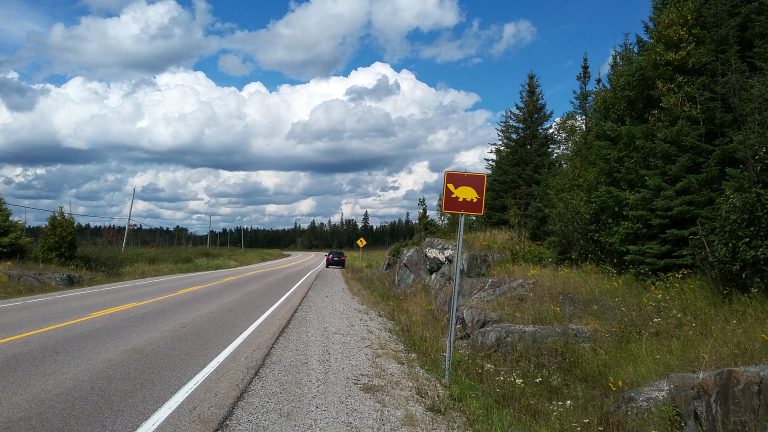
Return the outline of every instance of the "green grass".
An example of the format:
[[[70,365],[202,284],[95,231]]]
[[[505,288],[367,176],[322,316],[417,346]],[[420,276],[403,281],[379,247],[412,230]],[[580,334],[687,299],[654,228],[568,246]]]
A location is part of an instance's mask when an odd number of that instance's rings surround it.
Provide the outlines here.
[[[594,340],[587,346],[563,343],[537,348],[520,346],[505,355],[457,350],[454,355],[451,383],[449,387],[450,403],[465,414],[471,429],[481,431],[651,431],[679,431],[683,429],[673,409],[668,406],[647,417],[633,420],[615,410],[625,391],[651,383],[675,372],[691,372],[766,363],[768,359],[768,300],[764,297],[724,297],[705,280],[682,272],[647,282],[588,266],[574,268],[554,266],[537,246],[513,241],[510,233],[496,232],[465,235],[465,250],[492,249],[504,257],[493,271],[494,276],[524,278],[532,281],[534,294],[529,301],[502,299],[491,306],[509,322],[524,324],[583,324],[591,330]],[[425,286],[400,297],[394,295],[389,278],[382,277],[380,268],[385,252],[368,251],[360,260],[350,260],[346,274],[353,292],[394,322],[397,334],[406,346],[417,355],[423,368],[442,379],[442,358],[447,330],[447,318],[434,310]],[[519,261],[526,250],[533,252],[533,264]]]
[[[238,267],[279,258],[284,256],[282,252],[274,250],[254,249],[188,247],[170,248],[128,248],[122,254],[119,249],[103,247],[85,247],[79,249],[77,258],[67,267],[52,265],[33,261],[15,262],[0,262],[0,270],[33,271],[49,272],[53,271],[74,272],[85,276],[86,281],[78,287],[173,274],[196,272]],[[33,288],[14,283],[0,276],[0,299],[47,293],[66,289],[53,286],[44,286]]]

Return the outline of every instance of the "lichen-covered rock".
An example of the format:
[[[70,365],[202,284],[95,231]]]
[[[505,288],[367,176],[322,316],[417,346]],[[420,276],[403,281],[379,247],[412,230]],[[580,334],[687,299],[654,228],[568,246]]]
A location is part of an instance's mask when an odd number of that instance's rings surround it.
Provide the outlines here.
[[[491,278],[462,278],[458,295],[458,307],[460,308],[464,305],[487,303],[506,295],[511,295],[524,301],[531,296],[525,280],[514,280],[510,281]],[[450,303],[452,292],[454,272],[449,266],[445,266],[429,277],[430,294],[436,307],[442,311],[449,312]]]
[[[645,387],[631,390],[624,394],[621,404],[624,412],[633,415],[643,415],[662,406],[672,401],[671,392],[672,394],[672,386],[668,380],[664,379],[653,383]]]
[[[479,330],[498,321],[499,317],[498,313],[491,312],[478,307],[468,307],[460,310],[458,314],[458,330],[459,334],[463,334],[463,338],[469,338]]]
[[[463,267],[465,272],[465,276],[469,278],[478,278],[488,276],[493,265],[498,260],[498,256],[499,255],[487,252],[470,252],[463,254]]]
[[[427,269],[430,275],[439,271],[444,265],[452,263],[455,252],[455,246],[450,244],[447,240],[432,238],[426,238],[423,244],[423,248]]]
[[[676,373],[663,380],[646,387],[629,391],[623,399],[621,410],[632,415],[644,415],[666,402],[671,402],[684,418],[684,432],[722,432],[727,431],[750,432],[768,432],[768,363],[764,365],[725,369],[695,373]],[[658,402],[652,402],[654,393]],[[641,397],[637,395],[651,395],[646,397]],[[663,389],[659,383],[665,383]],[[640,403],[642,399],[649,403]]]
[[[403,290],[407,290],[411,288],[416,280],[424,277],[426,273],[425,269],[422,249],[418,247],[402,249],[396,269],[395,284],[398,289]]]
[[[388,272],[396,267],[398,261],[396,257],[388,256],[387,256],[382,264],[381,271],[385,273]]]
[[[525,280],[521,279],[513,280],[509,280],[490,278],[478,278],[466,280],[468,301],[475,303],[493,301],[505,295],[512,295],[521,300],[525,300],[532,295]]]
[[[479,349],[506,352],[519,344],[542,345],[562,341],[584,344],[590,343],[591,335],[587,327],[576,325],[552,326],[523,325],[504,323],[499,323],[487,326],[476,331],[469,340],[471,345]]]
[[[430,295],[436,308],[444,312],[448,313],[451,299],[453,282],[453,271],[450,265],[446,265],[429,277],[429,281]]]
[[[59,272],[44,272],[36,271],[32,272],[18,271],[7,271],[2,273],[11,281],[17,282],[23,285],[33,287],[39,287],[43,285],[52,285],[60,287],[71,287],[83,282],[86,279],[81,275],[75,273]]]
[[[673,387],[672,399],[683,415],[686,423],[685,430],[708,432],[732,431],[747,432],[763,432],[768,430],[768,365],[740,368],[729,368],[697,374],[672,374],[668,379]]]

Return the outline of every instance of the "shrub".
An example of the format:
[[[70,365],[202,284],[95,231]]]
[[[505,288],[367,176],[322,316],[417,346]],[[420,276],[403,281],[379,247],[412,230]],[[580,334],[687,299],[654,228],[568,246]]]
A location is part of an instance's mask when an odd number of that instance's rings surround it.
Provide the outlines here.
[[[742,292],[761,291],[768,295],[768,190],[751,183],[743,176],[737,176],[719,202],[719,212],[714,239],[714,256],[722,287],[731,286]]]
[[[57,212],[52,214],[48,219],[48,223],[43,229],[40,240],[38,251],[40,258],[46,261],[62,264],[68,264],[73,262],[77,254],[76,229],[74,217],[66,215],[61,205]]]

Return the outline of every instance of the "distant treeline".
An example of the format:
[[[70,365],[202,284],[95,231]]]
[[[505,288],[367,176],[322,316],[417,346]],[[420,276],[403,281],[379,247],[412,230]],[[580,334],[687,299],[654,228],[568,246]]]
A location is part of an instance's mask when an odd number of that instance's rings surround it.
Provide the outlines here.
[[[367,211],[360,225],[356,219],[349,218],[336,222],[329,221],[317,223],[314,219],[305,227],[297,223],[291,228],[262,228],[249,226],[226,228],[210,233],[210,247],[300,249],[352,249],[359,238],[364,237],[367,243],[366,247],[388,247],[395,243],[411,239],[414,235],[416,228],[409,216],[374,227],[370,224]],[[195,233],[184,227],[165,228],[147,227],[137,225],[130,228],[126,243],[126,247],[167,247],[208,246],[209,238],[207,234]],[[76,223],[75,228],[77,244],[82,246],[87,245],[97,245],[121,247],[124,239],[125,226],[80,224]],[[35,245],[42,236],[45,226],[26,227],[26,235]]]

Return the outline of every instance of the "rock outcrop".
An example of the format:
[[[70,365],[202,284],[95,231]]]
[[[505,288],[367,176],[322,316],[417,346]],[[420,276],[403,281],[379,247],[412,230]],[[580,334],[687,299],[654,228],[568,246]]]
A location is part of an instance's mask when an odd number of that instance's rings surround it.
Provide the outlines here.
[[[538,346],[562,341],[583,344],[590,343],[590,333],[586,327],[575,325],[557,326],[523,325],[504,323],[497,323],[480,328],[474,333],[469,341],[470,346],[504,352],[512,350],[516,345],[525,344]]]
[[[642,415],[664,404],[672,404],[681,414],[685,423],[684,432],[768,432],[768,364],[739,368],[730,368],[698,373],[681,373],[671,374],[667,378],[640,389],[635,389],[625,394],[620,409],[631,415]]]
[[[522,279],[488,278],[494,263],[498,260],[499,255],[487,252],[469,252],[462,254],[460,263],[460,285],[458,295],[458,337],[466,340],[468,345],[481,349],[506,351],[513,345],[521,343],[547,343],[558,340],[564,340],[587,344],[591,335],[586,328],[579,326],[519,326],[499,322],[499,314],[489,311],[489,304],[502,297],[511,296],[525,302],[532,294],[532,283]],[[436,308],[446,314],[449,310],[453,287],[455,248],[450,242],[440,239],[428,238],[419,246],[402,249],[394,265],[387,259],[382,267],[384,271],[394,273],[395,289],[402,293],[407,292],[419,283],[426,283],[429,287],[431,297]]]
[[[27,286],[35,288],[47,285],[51,285],[59,287],[71,287],[84,281],[84,276],[75,273],[59,272],[22,271],[5,271],[1,273],[9,280]]]

